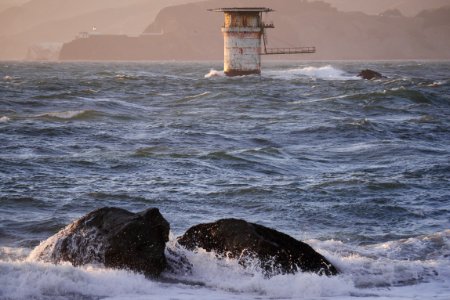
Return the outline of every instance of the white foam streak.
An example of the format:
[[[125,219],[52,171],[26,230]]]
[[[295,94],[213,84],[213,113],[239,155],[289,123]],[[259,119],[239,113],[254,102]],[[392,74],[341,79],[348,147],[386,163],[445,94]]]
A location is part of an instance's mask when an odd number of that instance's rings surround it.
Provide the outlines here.
[[[202,93],[189,96],[187,96],[184,98],[183,99],[184,101],[188,100],[187,101],[196,99],[210,94],[210,92],[204,92]]]
[[[429,84],[428,83],[428,87],[437,87],[442,86],[447,84],[447,81],[443,80],[439,80],[441,81],[434,81],[433,83]]]
[[[225,77],[225,75],[224,71],[219,71],[212,69],[211,69],[209,73],[204,76],[206,78],[221,77]]]
[[[80,116],[88,112],[89,111],[83,110],[76,110],[74,111],[53,112],[49,112],[44,114],[38,115],[38,117],[48,117],[60,119],[72,119]]]
[[[290,80],[305,77],[316,79],[329,80],[360,80],[361,78],[351,75],[344,71],[336,68],[330,65],[320,67],[312,67],[312,66],[300,68],[296,68],[284,70],[273,70],[263,71],[264,76],[272,77],[277,79],[281,79]]]

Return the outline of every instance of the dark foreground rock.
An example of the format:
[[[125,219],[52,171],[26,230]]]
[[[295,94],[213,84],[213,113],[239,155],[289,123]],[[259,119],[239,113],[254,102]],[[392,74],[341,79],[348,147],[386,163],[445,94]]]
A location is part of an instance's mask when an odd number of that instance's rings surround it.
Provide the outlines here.
[[[336,268],[320,254],[315,251],[308,245],[285,234],[269,228],[237,219],[223,219],[216,222],[197,225],[191,228],[182,236],[178,240],[177,242],[189,250],[193,250],[197,248],[202,248],[209,252],[213,250],[217,254],[237,259],[241,265],[245,266],[257,260],[266,276],[271,276],[279,274],[294,273],[300,271],[317,273],[323,275],[336,275],[338,272]]]
[[[99,263],[103,264],[107,267],[125,269],[141,273],[150,276],[157,276],[165,269],[167,264],[164,252],[170,229],[169,224],[155,207],[135,214],[123,209],[106,207],[94,211],[74,222],[44,242],[33,251],[30,256],[35,259],[56,263],[66,261],[76,266]]]
[[[367,80],[380,79],[385,77],[380,73],[369,69],[364,69],[366,70],[362,70],[357,76]]]

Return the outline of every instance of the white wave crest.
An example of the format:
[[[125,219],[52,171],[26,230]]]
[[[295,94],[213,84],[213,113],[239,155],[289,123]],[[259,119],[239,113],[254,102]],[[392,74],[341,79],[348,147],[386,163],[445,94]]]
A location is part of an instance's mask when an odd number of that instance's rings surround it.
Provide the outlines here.
[[[433,83],[426,85],[429,87],[439,87],[447,84],[447,81],[443,80],[438,80],[440,81],[434,81]]]
[[[62,259],[62,246],[66,241],[70,246],[65,250],[67,255],[71,257],[77,257],[78,261],[81,265],[87,264],[100,263],[105,261],[105,241],[95,228],[89,229],[82,229],[70,235],[72,232],[75,225],[71,224],[44,241],[33,250],[26,260],[31,262],[36,261],[59,263]]]
[[[450,272],[450,265],[448,258],[450,247],[450,229],[439,233],[411,238],[391,241],[383,243],[364,246],[351,246],[338,241],[327,241],[323,242],[314,240],[306,241],[319,251],[341,270],[345,274],[351,278],[357,288],[362,289],[374,289],[386,287],[397,287],[416,286],[424,283],[444,280],[449,284]]]
[[[34,299],[108,299],[113,300],[174,299],[186,300],[191,299],[214,299],[218,300],[233,299],[243,299],[242,295],[236,295],[228,291],[223,291],[215,289],[208,289],[201,286],[180,284],[175,284],[153,281],[142,275],[123,270],[117,270],[107,269],[96,266],[74,267],[69,264],[56,265],[47,263],[29,262],[0,262],[0,299],[15,299],[19,300]]]
[[[10,121],[11,119],[10,118],[6,116],[2,116],[1,118],[0,116],[0,123],[6,123]]]
[[[212,290],[229,291],[237,295],[240,295],[239,299],[281,299],[309,299],[322,297],[343,296],[348,295],[355,290],[352,283],[348,278],[340,276],[330,277],[307,273],[301,273],[286,275],[278,275],[270,278],[266,278],[260,268],[258,262],[255,261],[253,265],[248,265],[244,268],[234,259],[225,258],[218,259],[214,253],[204,251],[202,248],[195,252],[185,251],[183,253],[192,265],[192,274],[188,274],[181,280],[195,284],[200,284]],[[169,244],[168,247],[177,247],[175,246]]]
[[[356,246],[343,243],[339,241],[320,241],[314,240],[306,241],[333,263],[342,272],[337,276],[329,277],[308,273],[301,273],[275,276],[269,279],[265,278],[257,264],[245,269],[235,260],[226,258],[218,259],[214,253],[209,253],[201,249],[195,253],[188,251],[182,252],[192,264],[192,274],[188,274],[184,279],[193,283],[200,283],[206,287],[235,293],[242,295],[264,295],[263,299],[321,299],[331,297],[339,299],[349,299],[355,296],[365,298],[369,296],[381,299],[395,299],[401,295],[408,295],[408,289],[412,290],[423,298],[435,297],[446,300],[450,293],[448,286],[450,275],[450,265],[447,257],[450,246],[449,242],[450,230],[415,238],[365,246]],[[178,251],[175,240],[171,239],[167,247]]]
[[[303,77],[307,77],[316,79],[331,80],[360,80],[360,78],[330,65],[320,67],[312,67],[312,66],[300,68],[296,68],[284,70],[273,70],[263,71],[263,76],[273,77],[273,78],[290,80]]]
[[[204,76],[206,78],[221,77],[225,77],[225,75],[224,71],[219,71],[212,69],[211,69],[209,73]]]
[[[24,248],[3,247],[0,247],[0,261],[9,261],[7,262],[22,260],[28,256],[30,252],[30,249]]]

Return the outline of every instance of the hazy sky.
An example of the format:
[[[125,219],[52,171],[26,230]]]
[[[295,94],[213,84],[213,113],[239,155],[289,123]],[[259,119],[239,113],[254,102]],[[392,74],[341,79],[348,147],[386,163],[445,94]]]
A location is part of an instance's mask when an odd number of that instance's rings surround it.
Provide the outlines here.
[[[1,11],[9,7],[17,5],[20,5],[28,1],[29,0],[0,0],[0,11]]]
[[[450,0],[322,0],[333,4],[343,10],[357,10],[364,11],[368,13],[378,13],[387,9],[400,8],[405,15],[410,15],[416,13],[424,8],[439,7],[446,4],[450,4]],[[27,2],[34,1],[41,1],[39,0],[0,0],[0,11],[12,6],[22,5]],[[153,0],[122,0],[123,5],[139,2],[150,2]],[[117,1],[108,1],[112,3],[105,2],[104,9],[117,6]],[[198,0],[184,0],[184,2],[195,2]],[[98,2],[98,0],[93,0],[90,2]],[[241,2],[245,5],[245,1]]]

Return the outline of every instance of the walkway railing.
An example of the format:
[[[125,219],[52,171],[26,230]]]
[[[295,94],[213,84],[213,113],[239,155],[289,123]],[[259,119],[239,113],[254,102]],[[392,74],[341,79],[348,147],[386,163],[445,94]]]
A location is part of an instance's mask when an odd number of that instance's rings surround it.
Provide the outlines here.
[[[295,48],[267,48],[263,54],[269,55],[282,54],[300,54],[315,53],[316,51],[316,47],[297,47]]]

